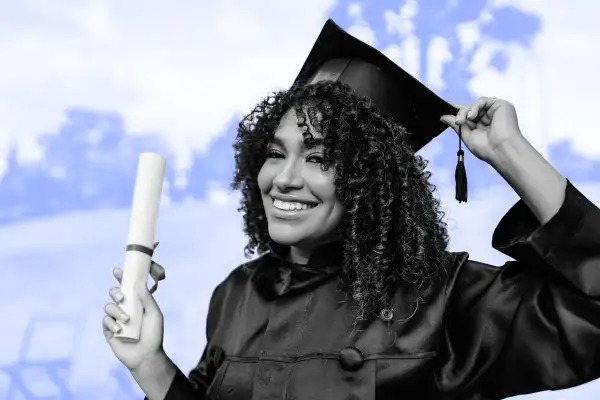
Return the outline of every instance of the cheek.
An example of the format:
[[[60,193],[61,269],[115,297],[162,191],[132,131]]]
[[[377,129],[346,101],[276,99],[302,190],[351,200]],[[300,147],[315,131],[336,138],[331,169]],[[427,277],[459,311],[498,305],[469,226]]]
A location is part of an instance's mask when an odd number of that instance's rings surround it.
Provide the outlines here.
[[[330,171],[322,173],[315,173],[306,181],[310,182],[311,189],[319,198],[322,202],[326,203],[329,207],[334,208],[332,207],[338,208],[341,204],[336,193],[336,191],[333,174]]]
[[[336,195],[336,200],[334,204],[334,212],[333,210],[334,218],[338,224],[339,223],[343,220],[345,214],[345,210],[344,206],[339,199],[338,200]]]
[[[332,215],[334,219],[338,222],[344,218],[345,214],[345,207],[343,203],[339,197],[336,189],[333,182],[330,187],[330,191],[329,196],[332,207]]]
[[[261,192],[265,192],[270,190],[270,187],[272,183],[272,179],[269,176],[269,170],[263,164],[263,167],[261,168],[257,177],[257,181]]]
[[[344,207],[342,203],[336,199],[335,201],[328,202],[328,207],[323,210],[323,214],[321,214],[319,218],[321,229],[328,233],[326,234],[332,233],[342,225],[345,215]]]

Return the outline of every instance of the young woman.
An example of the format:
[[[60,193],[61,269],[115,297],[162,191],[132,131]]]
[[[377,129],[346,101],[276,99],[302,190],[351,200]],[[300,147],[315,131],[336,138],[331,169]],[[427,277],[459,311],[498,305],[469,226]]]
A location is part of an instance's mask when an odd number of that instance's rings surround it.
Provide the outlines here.
[[[186,378],[162,349],[163,317],[149,290],[140,294],[145,310],[140,342],[124,343],[112,336],[127,319],[118,306],[123,297],[117,287],[110,291],[114,303],[108,304],[102,326],[114,354],[127,366],[149,400],[215,399],[494,399],[581,384],[600,376],[600,263],[600,210],[582,195],[543,158],[521,134],[513,106],[504,100],[482,98],[469,105],[448,106],[375,50],[347,35],[329,20],[293,87],[265,99],[241,122],[235,147],[237,167],[233,186],[241,191],[248,253],[261,256],[234,270],[214,291],[207,316],[207,346],[196,368]],[[494,233],[493,247],[516,259],[499,268],[469,260],[467,253],[447,253],[448,235],[422,159],[414,152],[444,129],[439,120],[455,129],[470,152],[496,169],[522,198],[505,216]],[[122,271],[113,272],[119,281]]]

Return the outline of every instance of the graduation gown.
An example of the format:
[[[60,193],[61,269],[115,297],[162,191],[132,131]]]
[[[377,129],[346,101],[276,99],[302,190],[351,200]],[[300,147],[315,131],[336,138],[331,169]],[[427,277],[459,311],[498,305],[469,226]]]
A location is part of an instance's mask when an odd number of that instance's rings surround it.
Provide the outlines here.
[[[542,226],[521,200],[504,216],[494,232],[493,247],[516,260],[497,267],[470,260],[467,253],[455,253],[455,261],[431,287],[414,315],[415,300],[408,290],[398,289],[389,310],[360,331],[353,327],[352,301],[338,287],[340,253],[335,244],[319,248],[304,267],[285,262],[285,248],[274,247],[271,252],[251,262],[254,268],[251,274],[239,266],[213,292],[206,326],[207,344],[200,361],[187,378],[179,369],[164,400],[220,399],[225,400],[256,399],[335,400],[438,399],[500,399],[521,394],[572,387],[600,377],[600,210],[568,182],[564,204],[550,221]]]

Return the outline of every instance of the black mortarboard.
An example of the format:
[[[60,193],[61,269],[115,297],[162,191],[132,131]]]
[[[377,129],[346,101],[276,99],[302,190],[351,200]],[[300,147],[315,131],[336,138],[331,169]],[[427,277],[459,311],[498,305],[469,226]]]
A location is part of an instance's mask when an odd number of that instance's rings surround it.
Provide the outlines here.
[[[348,85],[359,95],[370,98],[381,112],[407,128],[411,134],[410,141],[413,148],[416,152],[444,131],[448,126],[439,120],[442,115],[457,114],[458,109],[446,102],[415,78],[376,49],[347,33],[334,22],[330,18],[325,24],[294,83],[307,84],[325,80],[340,81]],[[463,153],[459,138],[458,164],[456,174],[456,197],[459,202],[467,201],[466,178],[463,161]]]

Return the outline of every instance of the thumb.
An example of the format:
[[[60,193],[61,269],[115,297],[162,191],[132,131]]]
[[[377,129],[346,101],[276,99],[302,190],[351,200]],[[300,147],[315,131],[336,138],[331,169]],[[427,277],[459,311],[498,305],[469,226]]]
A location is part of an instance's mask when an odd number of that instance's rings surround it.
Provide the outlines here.
[[[444,123],[450,127],[457,132],[458,132],[458,125],[455,123],[456,119],[456,115],[443,115],[440,119],[440,121]]]
[[[145,285],[140,285],[140,289],[138,291],[138,296],[142,304],[145,313],[152,314],[158,313],[159,309],[157,304],[154,298]]]

